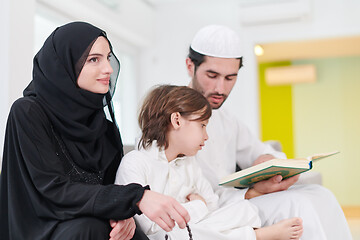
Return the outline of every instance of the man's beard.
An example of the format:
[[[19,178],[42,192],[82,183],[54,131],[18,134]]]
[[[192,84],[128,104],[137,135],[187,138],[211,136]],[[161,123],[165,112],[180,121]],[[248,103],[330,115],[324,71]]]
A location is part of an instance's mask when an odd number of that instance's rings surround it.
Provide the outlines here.
[[[205,92],[199,83],[196,77],[196,75],[195,74],[192,80],[192,88],[196,90],[202,94],[208,101],[212,109],[219,109],[225,101],[227,99],[227,95],[223,94],[219,94],[216,92],[210,93],[206,95],[205,95],[206,93]],[[213,96],[223,97],[223,101],[218,105],[214,105],[209,99],[212,95]]]

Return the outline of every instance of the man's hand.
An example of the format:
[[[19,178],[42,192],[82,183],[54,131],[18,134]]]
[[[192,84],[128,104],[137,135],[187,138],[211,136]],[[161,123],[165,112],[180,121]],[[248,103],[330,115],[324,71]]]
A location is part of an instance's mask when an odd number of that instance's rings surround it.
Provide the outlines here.
[[[179,203],[173,198],[165,195],[148,190],[145,190],[144,194],[142,198],[138,204],[139,209],[151,220],[157,224],[163,229],[169,233],[175,225],[175,221],[179,226],[181,228],[185,228],[187,222],[191,219],[186,209]]]
[[[294,176],[283,180],[281,175],[277,175],[269,179],[261,181],[254,184],[253,187],[248,190],[245,195],[245,199],[249,199],[266,194],[281,191],[286,190],[291,186],[299,179],[299,175]]]
[[[283,180],[281,175],[277,175],[267,180],[265,180],[255,183],[252,188],[248,190],[245,196],[246,199],[250,199],[259,196],[270,193],[286,190],[295,183],[299,179],[299,175],[294,176]],[[266,155],[262,155],[257,159],[255,160],[253,165],[257,165],[258,164],[275,158],[273,156],[269,154],[264,154]]]
[[[281,175],[277,175],[267,180],[261,181],[257,183],[254,184],[253,187],[257,192],[264,194],[270,193],[287,190],[290,186],[291,186],[299,179],[299,175],[294,176],[283,180]]]
[[[113,229],[112,230],[110,233],[110,240],[128,240],[132,239],[135,232],[136,227],[135,222],[133,218],[130,218],[128,219],[116,221],[114,220],[110,220],[110,224]]]
[[[261,155],[254,161],[253,166],[261,163],[264,162],[268,161],[275,158],[273,155],[269,154],[263,154],[265,155]]]

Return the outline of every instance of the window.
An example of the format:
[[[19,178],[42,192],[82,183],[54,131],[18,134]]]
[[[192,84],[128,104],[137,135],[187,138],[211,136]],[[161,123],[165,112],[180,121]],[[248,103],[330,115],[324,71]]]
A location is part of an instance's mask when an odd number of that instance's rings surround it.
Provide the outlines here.
[[[137,110],[138,109],[137,102],[137,97],[136,93],[137,85],[135,70],[135,56],[128,54],[117,52],[115,49],[115,54],[118,58],[120,62],[120,72],[113,100],[115,116],[117,122],[122,136],[123,144],[128,145],[134,145],[136,136],[138,137]]]

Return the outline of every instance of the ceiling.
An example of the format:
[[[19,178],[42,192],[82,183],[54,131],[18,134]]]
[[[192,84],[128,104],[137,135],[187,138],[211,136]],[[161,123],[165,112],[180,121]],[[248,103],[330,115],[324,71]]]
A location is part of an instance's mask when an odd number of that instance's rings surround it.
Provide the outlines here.
[[[263,44],[258,44],[263,47],[264,53],[262,56],[258,56],[257,59],[259,63],[264,62],[268,62],[283,61],[304,59],[321,58],[335,57],[356,56],[360,56],[360,36],[352,36],[348,37],[334,38],[302,41],[269,43]]]
[[[346,37],[321,39],[302,41],[281,42],[260,44],[264,51],[264,55],[256,57],[259,63],[264,62],[287,61],[305,59],[334,57],[355,56],[360,56],[360,36],[350,36]],[[236,0],[241,4],[243,8],[255,6],[268,6],[273,5],[279,7],[277,4],[283,4],[289,2],[298,3],[298,2],[302,3],[304,0],[294,0],[290,1],[286,0]],[[209,0],[137,0],[155,8],[164,5],[182,3],[187,4],[195,1],[199,2],[204,1],[211,1]],[[116,10],[120,6],[122,2],[128,0],[96,0],[100,3],[113,10]],[[294,7],[301,7],[302,5],[288,6],[290,10]]]

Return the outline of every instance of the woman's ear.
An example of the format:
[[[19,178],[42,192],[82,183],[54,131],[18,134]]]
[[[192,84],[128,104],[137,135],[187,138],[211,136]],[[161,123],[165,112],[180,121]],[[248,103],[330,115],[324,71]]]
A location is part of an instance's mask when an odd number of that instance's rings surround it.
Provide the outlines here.
[[[176,131],[179,127],[180,129],[181,123],[181,114],[179,112],[176,112],[172,113],[170,117],[171,119],[171,124],[172,126]]]

